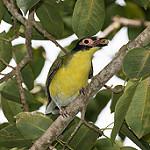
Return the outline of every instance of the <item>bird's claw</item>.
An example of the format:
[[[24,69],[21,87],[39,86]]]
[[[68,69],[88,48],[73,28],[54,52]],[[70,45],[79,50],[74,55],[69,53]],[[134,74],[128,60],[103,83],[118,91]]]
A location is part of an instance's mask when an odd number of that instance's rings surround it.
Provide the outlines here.
[[[67,111],[64,107],[61,107],[60,112],[59,110],[60,115],[64,118],[69,117],[69,113]]]
[[[86,91],[85,88],[81,88],[79,92],[81,94],[86,95]]]

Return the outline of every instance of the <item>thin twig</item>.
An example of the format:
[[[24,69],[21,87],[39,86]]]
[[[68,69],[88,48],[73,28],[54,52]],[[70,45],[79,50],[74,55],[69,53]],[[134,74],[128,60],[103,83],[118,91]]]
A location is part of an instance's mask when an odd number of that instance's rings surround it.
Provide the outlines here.
[[[1,83],[8,80],[8,79],[12,78],[15,74],[15,70],[12,70],[12,71],[4,75],[4,77],[0,78],[0,83]]]
[[[72,133],[71,134],[69,138],[67,140],[63,147],[63,150],[65,150],[66,146],[68,146],[70,142],[73,138],[77,132],[80,128],[83,123],[83,121],[81,119],[79,122]]]
[[[25,43],[28,53],[29,57],[32,61],[33,53],[31,44],[32,32],[32,28],[33,24],[32,23],[34,19],[34,10],[30,12],[29,11],[28,19],[25,24],[25,30],[26,28],[25,35],[25,40],[26,38]]]
[[[103,31],[100,35],[100,37],[106,37],[115,30],[119,29],[121,25],[120,24],[120,23],[114,21],[112,24],[111,24],[104,30]]]
[[[26,21],[27,21],[18,11],[13,2],[14,1],[4,0],[3,1],[3,2],[11,14],[20,22],[24,25],[26,25]],[[52,42],[58,47],[66,54],[67,52],[56,40],[53,36],[44,29],[38,24],[37,25],[36,21],[32,21],[33,26],[41,33],[45,36],[43,37],[45,37]]]
[[[63,148],[63,150],[65,150],[66,145],[70,144],[69,143],[75,135],[81,126],[84,122],[85,120],[85,116],[87,105],[86,105],[82,108],[81,113],[81,119],[77,125],[74,130],[71,134],[69,138],[67,140]]]
[[[150,21],[146,21],[138,19],[130,19],[123,17],[116,16],[114,17],[113,17],[112,21],[113,21],[107,28],[103,30],[104,31],[100,33],[99,37],[106,37],[111,33],[114,31],[119,29],[120,27],[125,26],[129,26],[138,27],[142,26],[146,27],[150,25]]]
[[[16,79],[18,86],[18,88],[20,96],[20,103],[22,104],[23,108],[24,111],[28,112],[29,110],[28,106],[26,101],[25,92],[22,86],[22,76],[20,70],[20,69],[17,65],[16,70]]]
[[[98,133],[99,133],[99,136],[102,136],[103,134],[104,133],[100,130],[102,129],[100,129],[93,124],[88,122],[84,120],[83,123],[88,127]]]
[[[14,67],[10,65],[4,60],[1,58],[0,57],[0,62],[2,62],[5,66],[10,68],[13,69],[14,69]]]
[[[114,18],[113,16],[113,21],[125,26],[131,26],[135,27],[144,26],[146,27],[150,25],[150,21],[146,21],[138,19],[130,19],[123,17],[115,16]]]
[[[32,48],[31,44],[32,28],[32,22],[34,15],[34,11],[30,12],[29,11],[28,20],[26,22],[25,28],[26,26],[25,37],[26,41],[25,43],[27,48],[28,54],[27,52],[28,57],[28,61],[31,60],[32,60]],[[24,111],[29,111],[29,109],[28,105],[26,101],[25,92],[22,86],[23,81],[22,78],[21,71],[20,71],[21,69],[19,65],[17,65],[16,70],[16,78],[18,85],[20,96],[20,101],[23,106]]]

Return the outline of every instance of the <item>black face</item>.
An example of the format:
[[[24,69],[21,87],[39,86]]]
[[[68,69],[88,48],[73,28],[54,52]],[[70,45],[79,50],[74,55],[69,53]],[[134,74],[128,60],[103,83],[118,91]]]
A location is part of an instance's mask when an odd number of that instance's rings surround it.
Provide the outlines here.
[[[108,44],[108,40],[104,38],[90,37],[86,37],[88,38],[84,38],[80,40],[79,41],[76,45],[76,47],[72,50],[74,51],[87,50],[93,47],[102,47],[107,45]]]

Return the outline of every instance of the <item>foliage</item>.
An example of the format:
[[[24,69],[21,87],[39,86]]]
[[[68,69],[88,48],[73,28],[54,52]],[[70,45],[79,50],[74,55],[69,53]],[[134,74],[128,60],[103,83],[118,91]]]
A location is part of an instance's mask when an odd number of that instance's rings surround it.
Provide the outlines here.
[[[96,131],[84,124],[83,123],[75,135],[67,145],[66,149],[107,150],[136,150],[132,147],[123,147],[123,141],[115,141],[117,134],[130,138],[133,142],[143,150],[149,150],[150,136],[150,60],[150,46],[144,46],[146,47],[130,49],[124,59],[122,68],[117,75],[128,83],[123,86],[118,85],[112,89],[111,88],[99,91],[95,97],[91,100],[87,107],[85,118],[89,121],[95,123],[98,116],[109,102],[111,101],[111,105],[110,107],[111,113],[115,113],[114,124],[110,139],[106,138],[98,139],[101,135]],[[128,19],[136,19],[142,22],[140,26],[126,25],[128,29],[128,34],[129,40],[132,40],[145,28],[144,23],[145,20],[150,21],[150,0],[125,0],[125,5],[120,5],[114,0],[31,0],[13,0],[14,3],[18,10],[19,14],[23,16],[27,15],[30,11],[34,10],[39,20],[35,22],[51,35],[53,40],[57,40],[66,38],[75,33],[79,39],[90,36],[94,36],[97,32],[102,31],[110,25],[112,24],[112,19],[116,16],[124,17]],[[0,150],[24,150],[29,149],[34,141],[41,136],[52,123],[56,117],[52,115],[47,116],[41,113],[35,112],[46,103],[47,99],[43,85],[37,84],[36,81],[42,70],[46,59],[44,47],[41,46],[33,49],[33,56],[32,61],[22,67],[20,75],[22,79],[25,98],[29,107],[29,112],[23,112],[23,107],[20,98],[20,90],[15,76],[14,75],[6,81],[0,82],[0,106],[8,122],[0,124]],[[10,68],[9,64],[13,58],[17,64],[20,64],[28,53],[26,44],[13,45],[11,42],[19,36],[25,37],[26,27],[13,17],[4,4],[2,0],[0,0],[0,22],[4,21],[12,25],[8,32],[4,32],[0,33],[0,75],[3,75],[3,71],[6,67]],[[62,149],[65,143],[75,129],[80,120],[77,116],[53,144],[58,149]],[[38,31],[37,28],[33,27],[32,34],[32,40],[46,40],[46,36]],[[111,40],[124,24],[121,24],[111,32],[107,35]],[[78,41],[76,40],[66,47],[69,52]],[[93,124],[94,128],[99,129],[98,127]]]

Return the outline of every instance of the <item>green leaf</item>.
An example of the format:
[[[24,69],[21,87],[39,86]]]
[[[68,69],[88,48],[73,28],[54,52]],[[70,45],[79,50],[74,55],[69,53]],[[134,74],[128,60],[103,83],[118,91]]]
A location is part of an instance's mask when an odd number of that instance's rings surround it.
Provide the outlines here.
[[[61,37],[62,33],[63,35],[64,26],[62,18],[60,12],[60,8],[59,4],[58,4],[54,1],[44,0],[38,8],[36,12],[38,17],[40,20],[40,22],[45,29],[51,34],[57,38]]]
[[[39,2],[41,0],[16,0],[17,4],[18,7],[23,10],[24,14],[26,14],[28,10],[29,10]]]
[[[32,30],[32,39],[35,40],[45,40],[46,39],[43,34],[42,34],[38,31],[36,31],[38,30],[33,27]],[[25,26],[21,25],[19,30],[19,34],[20,36],[25,37]],[[36,21],[37,24],[40,24],[38,23],[40,22]]]
[[[131,1],[127,1],[125,7],[124,5],[124,9],[125,17],[132,19],[144,19],[145,17],[145,15],[143,9],[140,7],[135,3]]]
[[[77,132],[75,136],[70,143],[70,145],[72,148],[77,150],[79,149],[83,150],[81,149],[86,150],[84,149],[89,150],[90,150],[92,146],[95,142],[99,135],[98,133],[91,129],[90,129],[84,125],[83,124]]]
[[[109,26],[112,22],[112,18],[115,16],[124,16],[125,15],[124,11],[124,7],[117,4],[118,3],[114,3],[110,5],[106,8],[106,14],[103,28],[101,29],[104,29]]]
[[[132,40],[136,38],[144,29],[144,27],[128,27],[128,36],[130,40]]]
[[[98,116],[100,113],[104,108],[107,104],[111,98],[111,91],[109,90],[103,90],[99,92],[93,100],[91,100],[87,107],[85,119],[86,117],[86,121],[87,120],[94,122],[96,121]]]
[[[80,39],[87,36],[91,36],[95,34],[99,31],[100,31],[104,22],[105,15],[104,2],[103,0],[77,0],[74,10],[72,22],[72,26],[74,31],[76,34]]]
[[[43,134],[53,121],[53,120],[50,119],[41,113],[37,112],[23,112],[19,114],[16,117],[16,126],[19,131],[22,134],[25,139],[29,139],[33,141],[34,140],[41,136]]]
[[[140,5],[146,9],[147,9],[148,5],[150,4],[150,0],[136,0]]]
[[[66,38],[74,33],[72,27],[72,17],[70,16],[65,16],[67,17],[63,17],[64,26],[64,30],[62,36],[61,35],[60,40],[62,38]]]
[[[6,7],[5,8],[5,12],[2,19],[3,20],[8,23],[11,24],[13,23],[13,18],[12,20],[13,17],[12,16]]]
[[[93,150],[120,150],[120,148],[117,144],[113,144],[111,141],[111,140],[103,138],[98,140],[97,141],[92,149]]]
[[[0,16],[0,23],[4,15],[5,11],[4,5],[2,1],[3,0],[0,0],[0,13],[1,11]]]
[[[1,96],[1,99],[2,109],[5,116],[10,123],[15,123],[15,118],[14,117],[19,113],[23,111],[22,109],[22,105],[15,102],[9,100]]]
[[[145,77],[150,75],[150,49],[149,47],[147,48],[135,48],[128,52],[124,59],[123,63],[123,67],[124,71],[129,78],[138,78]]]
[[[1,61],[2,60],[7,63],[9,64],[10,61],[12,57],[12,47],[11,42],[7,41],[7,39],[5,37],[5,32],[1,33],[0,34],[0,59],[1,59],[0,62],[0,71],[2,71],[5,67],[6,69],[6,65]]]
[[[137,150],[137,149],[132,147],[126,146],[125,147],[121,147],[120,150]]]
[[[0,125],[0,130],[4,128],[10,124],[6,122],[5,122],[1,124]]]
[[[118,85],[114,87],[113,90],[114,91],[116,91],[112,93],[112,97],[110,109],[111,109],[111,113],[115,112],[115,108],[117,103],[119,99],[122,95],[124,90],[124,87],[122,85]]]
[[[9,80],[5,83],[0,86],[0,92],[3,97],[12,101],[16,102],[20,104],[20,95],[18,90],[18,86],[15,79],[11,79],[13,80]],[[30,111],[32,111],[38,109],[42,104],[41,102],[37,101],[38,100],[33,97],[33,96],[28,90],[24,89],[25,91],[25,95],[27,102],[29,106]]]
[[[76,150],[81,149],[86,150],[84,149],[89,150],[90,150],[93,145],[99,136],[99,133],[96,132],[92,129],[91,129],[85,125],[83,124],[82,124],[72,139],[69,143],[69,145],[72,149]],[[64,140],[62,141],[66,142],[68,138],[69,138],[71,134],[75,129],[79,122],[79,118],[76,117],[66,129],[63,133],[62,135],[62,139],[60,140]],[[92,124],[94,127],[98,129],[94,124]]]
[[[8,148],[21,147],[27,147],[32,145],[32,143],[31,139],[26,139],[22,136],[20,132],[16,127],[16,125],[9,125],[4,128],[0,130],[0,146],[3,146]]]
[[[137,85],[136,81],[135,83],[131,81],[129,81],[125,89],[124,93],[120,98],[117,103],[115,110],[114,126],[111,134],[111,137],[113,141],[115,140],[116,136],[120,129],[122,125],[124,120],[129,107],[132,100],[132,98],[134,95]]]
[[[128,1],[126,2],[126,6],[124,6],[125,13],[125,17],[133,19],[136,19],[145,20],[145,15],[143,9],[134,2]],[[130,27],[129,25],[128,30],[128,35],[130,40],[132,40],[140,34],[138,33],[141,33],[144,29],[144,27],[143,26],[139,27]]]
[[[32,70],[32,69],[28,63],[22,70],[23,71],[21,71],[24,83],[25,83],[29,90],[33,89],[34,85],[34,76]],[[18,44],[20,45],[16,45],[13,47],[14,51],[14,57],[18,65],[19,62],[20,64],[20,62],[24,57],[27,53],[27,50],[25,45],[23,44]]]
[[[35,80],[38,76],[40,74],[45,62],[45,57],[44,59],[45,52],[44,48],[42,46],[40,47],[39,47],[35,49],[33,49],[33,60],[30,65],[31,66],[34,77]]]
[[[21,71],[24,83],[25,83],[29,90],[33,89],[34,85],[34,81],[40,73],[44,65],[45,60],[44,56],[44,52],[45,52],[43,47],[38,47],[40,48],[33,49],[33,61],[25,66],[22,70],[23,71]],[[18,44],[20,45],[16,45],[13,47],[14,51],[14,58],[15,58],[17,63],[19,63],[24,57],[27,53],[27,50],[25,45],[23,44]]]
[[[126,136],[131,140],[139,147],[143,150],[150,150],[150,148],[149,144],[142,139],[138,139],[138,138],[128,127],[126,123],[123,123],[123,124],[120,130],[121,133]]]
[[[130,106],[126,115],[126,121],[129,126],[136,135],[139,139],[140,138],[149,133],[150,133],[150,125],[149,127],[150,121],[150,113],[149,109],[150,105],[150,89],[149,85],[150,81],[150,78],[147,78],[139,83],[134,94],[134,98],[133,96],[132,101],[130,105]]]
[[[64,16],[72,16],[74,8],[76,1],[77,0],[70,0],[72,1],[68,0],[64,0],[66,1],[63,1],[62,6],[63,4],[63,13],[62,11],[63,15]]]

